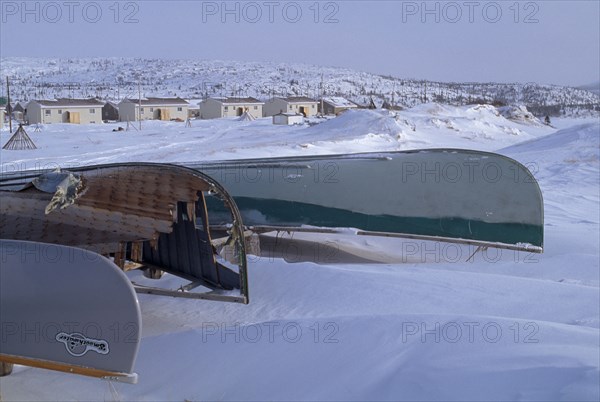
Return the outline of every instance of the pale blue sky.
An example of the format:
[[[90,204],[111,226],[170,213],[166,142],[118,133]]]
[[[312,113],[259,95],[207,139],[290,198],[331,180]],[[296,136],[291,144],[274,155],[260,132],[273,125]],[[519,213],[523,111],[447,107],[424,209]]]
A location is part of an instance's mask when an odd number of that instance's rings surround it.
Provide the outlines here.
[[[402,77],[446,81],[532,82],[577,85],[598,81],[600,66],[600,5],[599,1],[429,1],[257,1],[253,2],[191,1],[49,1],[27,2],[0,0],[0,56],[81,57],[107,56],[297,62],[353,68],[359,70]]]

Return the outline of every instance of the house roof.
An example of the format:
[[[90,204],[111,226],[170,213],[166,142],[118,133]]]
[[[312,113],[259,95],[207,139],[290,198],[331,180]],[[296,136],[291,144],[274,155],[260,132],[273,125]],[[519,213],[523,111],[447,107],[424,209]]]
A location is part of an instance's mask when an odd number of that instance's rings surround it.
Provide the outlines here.
[[[298,116],[303,117],[305,116],[299,113],[279,113],[274,116],[284,116],[291,117]]]
[[[289,103],[318,103],[317,101],[311,98],[303,96],[296,96],[294,97],[282,97],[278,98],[281,99]]]
[[[344,108],[354,108],[358,106],[354,103],[342,97],[323,97],[323,101],[334,107]]]
[[[187,101],[178,97],[170,98],[146,97],[148,98],[142,98],[141,101],[137,99],[125,99],[121,102],[127,102],[137,104],[141,103],[142,106],[171,106],[169,105],[186,106],[190,104]]]
[[[212,97],[214,98],[209,98],[218,101],[225,105],[226,104],[263,104],[265,103],[253,97],[242,97],[244,98],[236,97]]]
[[[59,98],[61,99],[49,100],[36,100],[32,101],[44,106],[49,107],[88,107],[92,106],[101,107],[105,104],[104,103],[95,98],[83,99],[79,99]]]
[[[13,111],[24,111],[26,107],[26,105],[24,103],[18,102],[13,106]]]

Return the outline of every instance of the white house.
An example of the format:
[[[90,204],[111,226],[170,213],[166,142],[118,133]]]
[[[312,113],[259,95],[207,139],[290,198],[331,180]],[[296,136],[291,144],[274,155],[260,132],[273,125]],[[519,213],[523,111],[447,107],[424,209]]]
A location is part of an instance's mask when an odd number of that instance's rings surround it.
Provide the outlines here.
[[[185,121],[188,117],[188,113],[189,103],[185,100],[178,97],[174,98],[163,98],[147,97],[149,98],[135,99],[125,99],[118,104],[120,121],[156,120],[178,120]]]
[[[37,124],[68,123],[79,124],[102,123],[102,108],[104,103],[94,98],[86,99],[72,99],[62,98],[54,100],[32,100],[27,105],[27,119],[30,124]]]
[[[272,121],[273,119],[273,124],[278,125],[286,125],[303,124],[304,120],[304,116],[302,114],[290,113],[280,113],[272,116]]]
[[[212,97],[200,102],[200,118],[205,119],[242,116],[246,112],[256,118],[262,117],[264,102],[252,97],[239,98],[229,97]]]
[[[342,97],[323,97],[322,100],[323,109],[321,113],[329,115],[337,115],[342,112],[349,109],[357,109],[358,105]],[[319,104],[319,109],[321,107]]]
[[[266,102],[264,108],[265,116],[271,116],[282,113],[302,114],[305,117],[316,116],[318,103],[316,100],[302,96],[298,96],[296,97],[276,97]]]

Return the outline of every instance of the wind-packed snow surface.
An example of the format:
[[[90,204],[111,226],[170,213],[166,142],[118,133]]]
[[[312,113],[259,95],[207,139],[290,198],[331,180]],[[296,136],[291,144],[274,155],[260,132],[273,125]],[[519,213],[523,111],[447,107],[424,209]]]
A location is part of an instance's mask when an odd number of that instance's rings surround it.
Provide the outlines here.
[[[596,400],[600,399],[599,157],[600,121],[556,121],[561,130],[530,121],[510,121],[491,106],[457,107],[428,104],[394,115],[379,111],[355,111],[313,126],[291,127],[272,126],[267,118],[245,123],[232,120],[194,121],[191,129],[182,123],[144,122],[143,131],[111,132],[117,125],[85,126],[54,125],[29,134],[39,147],[38,151],[2,151],[2,170],[124,161],[181,162],[266,156],[299,155],[441,147],[454,147],[496,151],[526,163],[540,183],[545,203],[545,251],[542,255],[490,249],[473,254],[473,247],[431,242],[340,235],[284,234],[278,240],[278,249],[270,251],[274,236],[263,236],[263,257],[249,256],[250,305],[241,305],[140,295],[143,317],[142,342],[136,366],[138,385],[119,384],[18,366],[12,375],[0,379],[2,400],[492,400]],[[9,138],[7,132],[1,133],[2,144]],[[129,273],[141,282],[141,273]]]

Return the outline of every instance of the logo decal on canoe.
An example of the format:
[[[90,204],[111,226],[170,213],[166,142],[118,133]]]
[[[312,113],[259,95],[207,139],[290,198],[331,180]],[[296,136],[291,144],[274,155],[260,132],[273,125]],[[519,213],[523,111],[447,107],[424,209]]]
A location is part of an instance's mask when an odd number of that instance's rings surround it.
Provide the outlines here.
[[[108,342],[104,340],[99,340],[85,337],[85,336],[79,333],[75,333],[69,334],[62,332],[57,334],[55,339],[59,342],[64,343],[68,353],[74,356],[82,356],[91,350],[101,354],[109,354]]]

